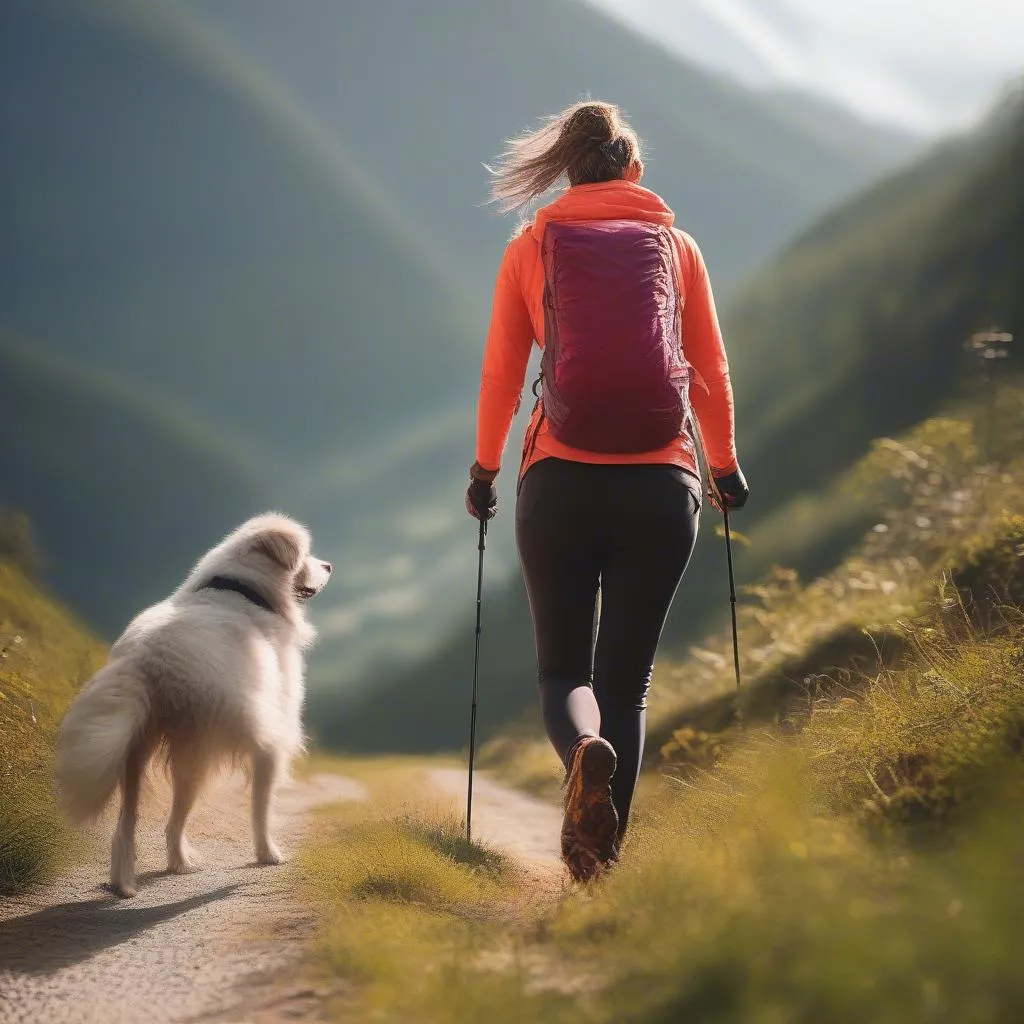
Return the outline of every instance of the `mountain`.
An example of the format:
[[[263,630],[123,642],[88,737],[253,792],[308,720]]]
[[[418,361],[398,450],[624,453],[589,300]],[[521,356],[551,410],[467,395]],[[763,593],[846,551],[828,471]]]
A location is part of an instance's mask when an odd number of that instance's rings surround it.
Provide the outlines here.
[[[780,558],[807,574],[825,570],[867,524],[848,512],[849,500],[832,496],[829,485],[878,437],[903,431],[961,393],[972,381],[963,343],[976,329],[995,324],[1021,337],[1024,326],[1024,186],[1024,100],[1008,100],[980,130],[939,146],[915,165],[867,190],[805,231],[739,293],[724,317],[736,390],[739,451],[753,494],[742,514],[742,528],[754,543],[736,559],[741,580],[751,580]],[[433,658],[404,673],[380,679],[364,702],[332,708],[319,703],[314,720],[324,741],[360,749],[399,745],[413,750],[463,744],[473,641],[468,605],[464,625]],[[532,636],[522,586],[518,581],[485,602],[485,656],[481,685],[484,735],[535,704]],[[665,637],[666,654],[694,640],[729,607],[721,547],[707,523],[670,618]],[[381,720],[380,705],[409,709],[409,715]]]
[[[824,139],[828,139],[838,149],[843,149],[860,157],[873,156],[891,166],[896,162],[909,162],[910,158],[921,155],[926,145],[922,137],[905,129],[861,118],[837,102],[801,89],[781,87],[763,90],[760,94],[763,101],[772,107],[783,117]]]
[[[429,651],[470,592],[473,554],[461,505],[492,278],[511,224],[479,208],[488,183],[480,162],[496,153],[504,137],[589,91],[620,100],[650,141],[650,184],[662,189],[703,244],[722,289],[833,201],[874,176],[889,159],[875,150],[862,157],[742,90],[688,66],[575,0],[513,4],[446,0],[433,4],[247,0],[100,0],[76,6],[55,0],[10,0],[0,7],[0,184],[6,209],[0,243],[0,323],[6,395],[1,503],[29,511],[48,559],[48,583],[109,637],[146,600],[171,588],[201,551],[237,519],[272,505],[309,521],[321,552],[339,567],[315,611],[323,640],[312,669],[323,683],[375,675],[377,657],[408,658]],[[512,571],[511,544],[499,535],[488,558],[493,579]]]
[[[7,467],[0,499],[27,509],[37,523],[57,587],[95,624],[115,630],[151,588],[140,578],[141,551],[125,542],[125,531],[145,533],[154,552],[164,547],[168,507],[178,509],[176,532],[189,552],[162,581],[166,588],[226,525],[216,510],[219,492],[235,494],[224,506],[250,513],[269,503],[308,513],[314,491],[346,473],[342,455],[372,459],[397,430],[414,429],[473,385],[474,320],[467,297],[393,214],[372,181],[335,141],[317,132],[268,85],[250,81],[248,69],[208,46],[188,22],[164,7],[111,0],[76,7],[49,0],[13,0],[0,15],[0,123],[5,141],[0,183],[6,204],[0,247],[0,324],[62,373],[45,387],[37,373],[32,388],[32,430],[18,417],[24,406],[3,405]],[[174,406],[180,421],[212,443],[243,451],[260,480],[254,494],[224,472],[213,488],[190,447],[137,431],[128,417],[114,439],[91,413],[90,374],[135,403]],[[58,462],[59,438],[47,437],[48,457],[39,458],[40,431],[61,422],[68,451]],[[109,528],[87,546],[74,511]],[[353,513],[338,494],[333,509],[351,527],[365,509]],[[80,486],[86,471],[106,483],[100,492]],[[117,588],[92,586],[100,571],[119,581]],[[338,544],[340,533],[321,520],[329,547]],[[160,475],[164,486],[153,490],[148,474]]]
[[[487,180],[480,163],[500,152],[504,139],[587,94],[619,102],[648,143],[648,183],[669,198],[683,223],[701,242],[713,273],[723,287],[752,269],[820,211],[902,159],[904,149],[869,146],[858,152],[828,130],[797,121],[753,93],[676,57],[580,0],[521,0],[517,3],[439,0],[428,5],[386,0],[370,3],[305,0],[286,5],[269,0],[177,0],[179,6],[279,77],[324,125],[341,137],[388,192],[404,216],[425,227],[437,252],[488,300],[498,255],[510,225],[473,209],[486,198]]]

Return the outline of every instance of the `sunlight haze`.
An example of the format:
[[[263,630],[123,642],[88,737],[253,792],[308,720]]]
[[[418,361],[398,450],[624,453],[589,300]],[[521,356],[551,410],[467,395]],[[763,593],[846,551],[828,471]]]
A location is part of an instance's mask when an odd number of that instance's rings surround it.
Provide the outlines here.
[[[868,0],[854,5],[828,0],[591,0],[692,59],[760,88],[800,89],[847,107],[866,118],[928,135],[965,125],[981,114],[1004,84],[1024,68],[1024,6],[1014,0],[945,0],[941,5],[915,0],[896,4],[882,0]]]

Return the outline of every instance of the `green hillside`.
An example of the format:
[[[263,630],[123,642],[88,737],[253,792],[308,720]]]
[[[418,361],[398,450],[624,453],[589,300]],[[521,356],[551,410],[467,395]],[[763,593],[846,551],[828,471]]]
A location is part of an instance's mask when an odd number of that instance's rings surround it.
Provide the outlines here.
[[[729,306],[726,321],[732,347],[744,457],[759,483],[760,504],[768,506],[789,496],[790,480],[760,469],[785,461],[788,471],[814,485],[847,464],[874,434],[901,430],[919,420],[962,386],[965,364],[964,342],[974,330],[992,324],[1019,330],[1024,320],[1024,294],[1019,287],[1024,271],[1024,194],[1019,173],[1024,154],[1024,108],[1022,104],[974,134],[944,144],[914,167],[875,186],[804,233],[746,287]]]
[[[830,487],[878,434],[898,432],[952,398],[969,392],[976,377],[963,344],[974,329],[994,322],[1020,335],[1024,321],[1024,197],[1019,170],[1024,159],[1024,108],[1013,107],[976,134],[943,146],[911,168],[869,190],[808,231],[744,288],[724,316],[737,396],[739,452],[754,495],[741,524],[754,543],[739,556],[740,578],[751,581],[780,560],[809,575],[826,569],[867,527],[869,511],[848,497],[836,500]],[[472,662],[472,631],[464,625],[429,663],[375,684],[372,700],[335,710],[323,702],[323,739],[359,746],[391,742],[372,717],[381,689],[423,711],[412,730],[392,725],[396,739],[415,748],[433,747],[437,735],[451,745],[465,732],[466,687]],[[533,645],[521,584],[514,584],[487,604],[485,682],[490,701],[503,711],[533,705]],[[666,629],[667,652],[692,641],[729,608],[722,549],[709,519]]]

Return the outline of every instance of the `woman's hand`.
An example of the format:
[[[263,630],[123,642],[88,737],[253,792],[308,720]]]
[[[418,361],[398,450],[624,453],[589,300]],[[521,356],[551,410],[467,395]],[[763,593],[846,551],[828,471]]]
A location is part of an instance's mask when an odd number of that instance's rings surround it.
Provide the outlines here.
[[[712,469],[713,483],[710,495],[713,504],[721,511],[723,503],[726,509],[740,509],[745,505],[749,495],[749,489],[742,472],[737,465],[736,471],[719,476]],[[721,505],[718,499],[720,495]]]
[[[477,520],[486,521],[494,518],[498,511],[497,493],[494,483],[498,470],[485,470],[479,463],[475,462],[470,470],[471,481],[466,496],[466,508],[470,515]]]

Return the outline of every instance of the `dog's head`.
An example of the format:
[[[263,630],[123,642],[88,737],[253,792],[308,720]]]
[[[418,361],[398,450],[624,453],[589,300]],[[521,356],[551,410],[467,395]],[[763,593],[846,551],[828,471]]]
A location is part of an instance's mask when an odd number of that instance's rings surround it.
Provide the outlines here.
[[[252,519],[246,525],[250,540],[249,547],[250,556],[264,561],[266,568],[272,572],[285,573],[290,583],[292,592],[299,600],[306,600],[318,594],[327,584],[332,568],[331,563],[318,558],[311,551],[311,538],[307,529],[288,517],[277,514],[269,514]]]
[[[311,554],[311,540],[309,532],[305,527],[283,514],[268,513],[251,519],[239,527],[203,559],[193,576],[200,577],[214,573],[239,578],[263,591],[270,591],[284,597],[306,600],[318,594],[328,581],[333,566]]]

